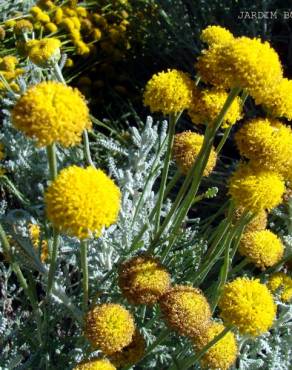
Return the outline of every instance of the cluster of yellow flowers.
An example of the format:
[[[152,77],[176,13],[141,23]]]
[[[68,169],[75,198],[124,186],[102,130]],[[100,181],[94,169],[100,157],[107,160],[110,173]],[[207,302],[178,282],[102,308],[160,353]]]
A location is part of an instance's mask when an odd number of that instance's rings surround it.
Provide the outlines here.
[[[28,55],[31,61],[35,64],[41,67],[48,67],[52,64],[57,63],[61,55],[60,51],[61,43],[59,39],[55,38],[44,38],[40,40],[32,40],[28,41],[25,45]]]
[[[44,30],[48,35],[67,36],[74,47],[76,54],[86,56],[96,51],[94,43],[101,40],[101,47],[104,52],[116,58],[121,58],[124,50],[130,47],[129,43],[125,35],[129,24],[127,20],[128,14],[126,10],[127,6],[123,5],[115,6],[114,12],[106,13],[103,8],[90,10],[83,6],[78,6],[77,1],[61,2],[60,5],[48,0],[49,1],[39,1],[37,5],[31,8],[29,17],[24,18],[20,20],[9,20],[4,23],[7,30],[12,29],[16,36],[20,36],[33,32],[31,31],[40,32]]]
[[[13,91],[18,92],[19,90],[19,86],[15,80],[16,78],[24,73],[23,69],[16,67],[20,63],[19,62],[18,58],[12,55],[8,55],[1,58],[0,59],[0,92],[7,89],[7,84]]]
[[[169,326],[175,330],[181,335],[185,335],[191,338],[194,342],[196,349],[200,349],[210,342],[220,332],[224,330],[224,325],[211,321],[211,310],[206,298],[200,290],[187,285],[176,285],[171,287],[170,282],[170,277],[167,271],[157,260],[150,256],[142,255],[131,259],[120,266],[119,275],[119,284],[123,294],[131,304],[152,304],[158,301],[162,313]],[[237,351],[237,344],[233,333],[229,333],[223,338],[204,355],[201,361],[211,369],[218,369],[216,368],[228,369],[236,359]],[[137,356],[135,361],[139,360],[139,356]]]

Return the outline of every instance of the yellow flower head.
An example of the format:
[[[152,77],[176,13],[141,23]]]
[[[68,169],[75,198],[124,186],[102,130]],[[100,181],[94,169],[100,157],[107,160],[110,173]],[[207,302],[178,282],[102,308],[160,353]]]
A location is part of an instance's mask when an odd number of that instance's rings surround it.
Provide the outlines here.
[[[271,294],[266,286],[257,280],[240,277],[225,285],[223,292],[218,305],[221,311],[221,316],[226,323],[231,325],[235,325],[242,335],[247,334],[253,336],[261,335],[270,329],[276,316],[276,307]]]
[[[166,71],[168,72],[161,72],[152,76],[152,77],[146,84],[144,95],[144,105],[149,106],[151,112],[161,112],[165,115],[170,114],[176,114],[186,109],[188,109],[191,104],[194,84],[188,74],[174,69]]]
[[[33,26],[31,22],[29,20],[25,19],[22,19],[18,21],[14,24],[13,30],[16,35],[21,35],[27,33],[29,33],[33,31]]]
[[[275,293],[279,291],[280,293],[280,299],[285,302],[289,302],[292,298],[292,278],[288,275],[282,272],[278,272],[271,275],[268,280],[267,285],[271,292]]]
[[[234,38],[234,39],[227,43],[221,44],[216,44],[208,50],[203,51],[201,56],[198,59],[197,67],[199,74],[205,83],[210,83],[221,88],[240,87],[249,91],[252,96],[259,96],[260,92],[265,92],[277,84],[281,80],[283,73],[281,64],[278,55],[268,42],[263,42],[259,39],[253,39],[246,37]]]
[[[14,107],[12,113],[12,119],[15,127],[22,131],[28,136],[37,139],[38,146],[46,146],[56,142],[66,147],[74,145],[80,142],[83,129],[91,129],[91,123],[89,117],[89,111],[84,98],[78,90],[60,83],[54,82],[43,82],[28,89],[24,95],[20,98]]]
[[[194,337],[204,330],[210,325],[211,311],[208,302],[200,290],[189,286],[182,286],[178,285],[170,289],[160,300],[160,306],[166,320],[171,327],[176,330],[179,334]]]
[[[230,31],[220,26],[209,26],[202,30],[202,31],[200,36],[201,40],[211,46],[219,44],[224,44],[229,42],[233,40],[235,38],[234,37]]]
[[[251,220],[245,227],[244,231],[245,233],[263,230],[267,227],[267,213],[265,210],[261,210],[256,214],[254,216]],[[233,217],[234,224],[235,223],[239,221],[239,220],[242,216],[245,210],[244,207],[238,207],[235,211]]]
[[[191,106],[188,111],[189,116],[194,124],[211,124],[217,117],[223,107],[226,100],[228,96],[227,92],[223,90],[213,89],[206,89],[197,93],[197,97],[195,93]],[[225,116],[223,121],[222,128],[227,128],[233,125],[242,118],[241,98],[236,97]]]
[[[45,28],[48,33],[54,33],[58,31],[58,28],[56,24],[52,22],[49,22],[45,24]]]
[[[247,210],[256,213],[263,210],[270,210],[280,204],[285,190],[285,186],[281,177],[275,173],[269,171],[263,170],[259,168],[255,169],[251,166],[247,165],[241,165],[232,175],[229,182],[229,193],[233,199],[237,207],[242,207]]]
[[[81,168],[74,165],[62,170],[57,177],[48,188],[45,194],[45,200],[48,219],[52,222],[55,227],[61,231],[65,232],[72,236],[83,238],[91,237],[93,233],[97,238],[101,234],[103,227],[108,227],[116,222],[120,207],[120,190],[110,178],[102,171],[93,167]]]
[[[18,63],[18,59],[15,56],[11,55],[7,55],[0,59],[0,70],[4,70],[6,72],[15,72],[16,67]],[[6,77],[5,73],[2,72],[2,74]]]
[[[137,329],[130,344],[126,347],[125,347],[120,351],[115,353],[111,356],[111,360],[116,367],[119,368],[125,367],[127,366],[131,366],[135,364],[141,360],[145,352],[146,343],[143,337],[139,332]]]
[[[119,285],[123,294],[131,304],[152,304],[158,301],[161,296],[170,288],[170,276],[166,269],[162,266],[158,260],[143,254],[142,256],[135,257],[121,265],[119,273]]]
[[[172,151],[173,157],[180,171],[185,175],[186,175],[191,168],[201,149],[204,139],[203,135],[198,134],[190,131],[186,131],[175,135],[173,147]],[[206,167],[204,171],[203,176],[207,176],[211,173],[214,168],[216,164],[217,156],[215,150],[212,148]]]
[[[105,359],[92,359],[94,360],[86,361],[82,362],[75,366],[73,370],[116,370],[116,367],[107,360]]]
[[[201,359],[201,363],[202,367],[207,369],[214,370],[220,369],[221,370],[228,370],[233,363],[235,362],[237,355],[238,350],[236,341],[235,336],[232,332],[229,332],[206,352]],[[200,351],[211,341],[225,329],[224,325],[216,322],[212,322],[212,324],[204,331],[199,334],[194,340],[196,349]]]
[[[284,251],[284,247],[280,239],[275,234],[268,230],[262,230],[246,233],[244,234],[241,240],[239,250],[240,254],[248,258],[249,261],[253,263],[259,268],[263,270],[274,265],[282,259]]]
[[[292,164],[292,131],[290,127],[286,126],[279,121],[262,118],[257,118],[249,121],[239,129],[235,136],[236,143],[241,155],[253,161],[254,165],[260,168],[277,172],[285,177],[289,168],[288,163]]]
[[[44,38],[40,40],[32,40],[27,42],[28,55],[31,61],[35,64],[41,67],[46,67],[53,63],[57,62],[60,58],[60,51],[61,43],[59,39],[55,38]]]
[[[135,330],[135,324],[132,316],[125,308],[118,304],[103,304],[96,306],[88,312],[85,321],[85,335],[92,345],[92,346],[100,349],[107,355],[111,355],[118,351],[120,351],[131,343]]]
[[[286,78],[282,78],[278,84],[276,84],[272,90],[268,90],[266,94],[260,95],[258,99],[255,94],[256,103],[263,104],[265,108],[272,116],[277,117],[283,117],[289,119],[287,120],[292,120],[292,81]]]

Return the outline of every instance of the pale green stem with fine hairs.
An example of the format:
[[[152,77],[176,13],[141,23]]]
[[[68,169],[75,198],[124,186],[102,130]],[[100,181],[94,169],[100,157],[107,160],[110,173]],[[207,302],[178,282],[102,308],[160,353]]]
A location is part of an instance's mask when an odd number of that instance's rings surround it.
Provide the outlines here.
[[[84,155],[88,164],[89,165],[95,167],[91,157],[89,141],[87,130],[84,130],[83,133],[83,141],[84,151]],[[54,67],[55,75],[58,81],[66,85],[66,82],[64,78],[61,70],[58,64],[59,63],[54,63]]]
[[[83,311],[85,312],[87,311],[88,303],[89,290],[88,281],[88,272],[87,253],[87,241],[83,240],[81,242],[80,248],[81,246],[81,265],[83,277],[82,275],[83,296]]]
[[[47,293],[50,294],[51,292],[52,287],[56,268],[58,252],[59,241],[59,237],[58,234],[54,228],[53,230],[53,244],[49,271],[48,280]],[[51,181],[55,180],[57,176],[57,167],[56,148],[54,143],[48,146],[47,147],[47,153],[50,173],[50,177]]]
[[[192,174],[193,172],[193,178],[191,186],[184,200],[183,200],[178,213],[175,218],[171,236],[168,247],[165,250],[163,254],[163,260],[165,259],[175,242],[177,238],[179,229],[190,208],[197,193],[202,178],[203,172],[207,164],[212,147],[216,132],[222,123],[225,116],[229,108],[236,97],[239,93],[241,89],[239,88],[235,88],[231,90],[231,91],[222,109],[217,118],[210,129],[207,128],[202,147],[194,164]]]
[[[164,196],[168,174],[170,161],[171,157],[171,152],[174,140],[175,128],[176,123],[180,115],[180,114],[177,115],[171,114],[169,118],[169,126],[168,141],[167,150],[164,162],[164,165],[162,173],[162,177],[160,185],[158,199],[156,207],[155,228],[155,234],[158,230],[160,225],[161,212]]]

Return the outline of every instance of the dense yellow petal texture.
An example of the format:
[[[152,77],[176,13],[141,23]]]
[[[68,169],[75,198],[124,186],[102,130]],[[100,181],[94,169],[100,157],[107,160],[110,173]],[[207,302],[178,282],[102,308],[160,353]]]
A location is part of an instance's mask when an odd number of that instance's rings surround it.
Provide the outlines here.
[[[292,297],[292,278],[288,275],[282,272],[278,272],[271,275],[268,280],[267,285],[271,292],[275,293],[279,293],[279,296],[282,301],[287,302],[291,301]]]
[[[249,261],[253,263],[259,268],[263,270],[274,265],[281,260],[283,256],[284,250],[283,244],[276,234],[268,230],[262,230],[246,233],[244,234],[240,242],[239,251],[240,254],[248,258]]]
[[[89,111],[84,98],[78,90],[57,82],[43,82],[29,88],[23,96],[16,103],[12,111],[12,120],[15,127],[23,132],[31,138],[36,139],[38,146],[46,146],[56,142],[66,147],[74,145],[80,142],[83,130],[91,128],[91,123],[89,117]]]
[[[181,335],[185,335],[191,337],[195,337],[209,326],[211,322],[211,312],[210,307],[205,297],[199,289],[189,286],[177,285],[170,289],[160,300],[160,306],[163,314],[168,324]]]
[[[229,81],[230,77],[225,68],[224,53],[224,47],[220,44],[216,44],[209,48],[210,49],[202,50],[201,54],[198,58],[195,67],[199,75],[204,82],[212,85],[219,89],[226,90],[230,88],[231,83]]]
[[[162,266],[158,260],[151,257],[142,255],[142,256],[135,257],[126,262],[121,265],[119,273],[119,285],[123,294],[131,304],[152,304],[158,301],[161,296],[170,288],[170,276],[166,269]]]
[[[264,118],[257,118],[249,121],[242,126],[235,136],[236,143],[241,155],[253,161],[253,164],[261,168],[277,172],[285,177],[289,168],[289,162],[292,166],[292,129],[277,120]]]
[[[185,131],[175,135],[173,147],[172,152],[173,157],[180,171],[185,175],[186,175],[191,168],[201,149],[204,140],[204,136],[190,131]],[[217,155],[213,147],[208,160],[208,161],[203,173],[203,176],[208,176],[213,170],[216,164],[217,159]]]
[[[116,367],[107,360],[105,359],[94,359],[92,360],[83,362],[78,364],[73,370],[116,370]]]
[[[224,44],[229,42],[233,40],[235,38],[234,37],[230,31],[223,27],[220,26],[216,26],[212,25],[214,26],[209,26],[202,30],[200,38],[204,42],[211,46],[219,44]]]
[[[151,112],[161,112],[165,115],[170,114],[177,114],[186,109],[188,109],[191,104],[194,86],[194,83],[188,74],[178,70],[173,69],[166,72],[161,72],[152,76],[152,78],[147,82],[144,93],[144,105],[149,107]]]
[[[258,212],[257,212],[254,216],[245,227],[244,231],[245,233],[263,230],[267,227],[267,223],[268,219],[266,210],[262,210]],[[234,210],[233,220],[234,224],[239,221],[241,217],[242,217],[245,210],[244,207],[240,207]]]
[[[222,338],[205,353],[201,359],[201,364],[204,369],[215,370],[228,370],[235,361],[237,356],[238,349],[236,340],[235,335],[231,332],[229,332]],[[194,338],[195,347],[197,351],[201,350],[211,341],[225,329],[224,325],[220,323],[213,322],[207,329],[199,334],[198,337]]]
[[[196,94],[194,94],[194,98],[189,110],[188,111],[189,116],[194,124],[211,124],[217,117],[224,105],[228,96],[227,92],[223,90],[211,89],[206,89],[201,91]],[[242,118],[241,99],[237,96],[229,108],[224,118],[221,128],[227,128],[233,125]]]
[[[122,349],[121,351],[115,353],[111,356],[111,360],[117,368],[128,366],[131,366],[135,364],[141,360],[145,352],[146,344],[146,343],[143,337],[139,332],[137,329],[130,344]]]
[[[282,197],[285,190],[284,180],[278,174],[266,170],[262,170],[259,168],[254,168],[248,165],[240,165],[230,178],[229,185],[229,193],[233,199],[237,207],[242,207],[247,210],[256,213],[263,210],[270,210],[279,205],[282,201]]]
[[[275,117],[283,117],[289,120],[292,120],[292,81],[286,78],[282,78],[279,83],[275,85],[273,89],[269,90],[266,94],[260,94],[259,96],[255,95],[256,103],[261,104],[265,107],[269,114]]]
[[[129,311],[128,311],[122,306],[118,304],[102,304],[94,307],[88,312],[85,321],[85,335],[92,345],[93,347],[101,349],[106,355],[111,355],[116,352],[120,351],[131,343],[135,330],[135,326],[133,318]]]
[[[241,334],[246,335],[257,336],[268,331],[271,327],[276,317],[276,306],[273,300],[273,298],[266,285],[260,283],[259,280],[250,279],[243,277],[239,277],[224,286],[223,292],[218,304],[221,311],[221,316],[227,325],[235,325]]]
[[[55,38],[44,38],[40,40],[31,40],[26,43],[26,47],[28,51],[28,55],[31,61],[35,64],[41,67],[45,67],[50,65],[50,63],[57,62],[60,58],[60,51],[61,43],[59,39]]]
[[[262,42],[260,39],[244,37],[234,38],[234,39],[227,43],[215,45],[209,49],[202,52],[202,54],[198,59],[197,67],[199,74],[205,83],[210,83],[221,88],[225,88],[240,87],[247,90],[253,96],[259,97],[262,94],[264,94],[278,84],[283,76],[282,66],[278,55],[268,42]]]
[[[93,235],[97,237],[101,234],[103,228],[107,227],[116,222],[120,207],[120,190],[110,178],[102,171],[93,167],[82,168],[75,166],[71,166],[62,170],[57,177],[48,188],[45,194],[45,200],[47,216],[56,229],[69,235],[81,238],[86,238]]]

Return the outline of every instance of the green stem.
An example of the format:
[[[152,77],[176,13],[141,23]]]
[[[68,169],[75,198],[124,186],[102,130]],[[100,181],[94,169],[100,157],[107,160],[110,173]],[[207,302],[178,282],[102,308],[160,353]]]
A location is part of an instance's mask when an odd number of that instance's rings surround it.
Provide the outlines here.
[[[240,90],[239,88],[235,88],[231,90],[231,91],[222,109],[214,123],[211,126],[209,130],[207,129],[204,138],[203,144],[201,149],[195,162],[193,170],[193,178],[191,186],[186,196],[181,205],[178,213],[174,222],[172,230],[172,237],[167,248],[165,249],[164,258],[165,259],[175,242],[178,236],[178,232],[180,227],[188,212],[192,204],[193,200],[197,193],[202,178],[203,172],[207,164],[209,157],[213,144],[216,132],[222,123],[225,116],[229,108],[236,97],[239,94]]]
[[[51,181],[55,180],[55,179],[57,176],[57,167],[56,148],[54,142],[53,144],[47,146],[47,154],[49,166],[50,176]]]
[[[168,141],[167,150],[164,162],[164,165],[162,173],[162,177],[159,190],[158,200],[155,209],[156,209],[155,226],[155,233],[157,232],[160,225],[161,210],[164,197],[164,193],[165,191],[168,174],[172,148],[174,140],[175,128],[176,123],[179,117],[179,115],[170,115],[169,122],[169,126]]]
[[[53,231],[53,245],[51,259],[48,278],[47,294],[49,295],[51,293],[53,285],[53,283],[55,275],[57,260],[58,255],[59,237],[58,233],[54,230]]]
[[[88,303],[88,290],[89,292],[88,283],[88,270],[87,251],[87,241],[82,240],[80,244],[81,250],[81,265],[83,277],[82,276],[83,296],[83,311],[85,312],[87,311]]]
[[[237,264],[234,268],[230,270],[229,275],[231,276],[236,274],[240,271],[250,263],[247,258],[244,258],[241,262]]]
[[[55,75],[58,81],[64,84],[65,86],[66,84],[66,82],[64,78],[61,70],[58,64],[59,63],[55,63],[54,65],[54,69]]]
[[[90,145],[89,141],[88,134],[87,130],[84,130],[83,133],[83,141],[84,151],[84,155],[89,166],[91,166],[95,167],[95,166],[92,160],[90,150]]]

